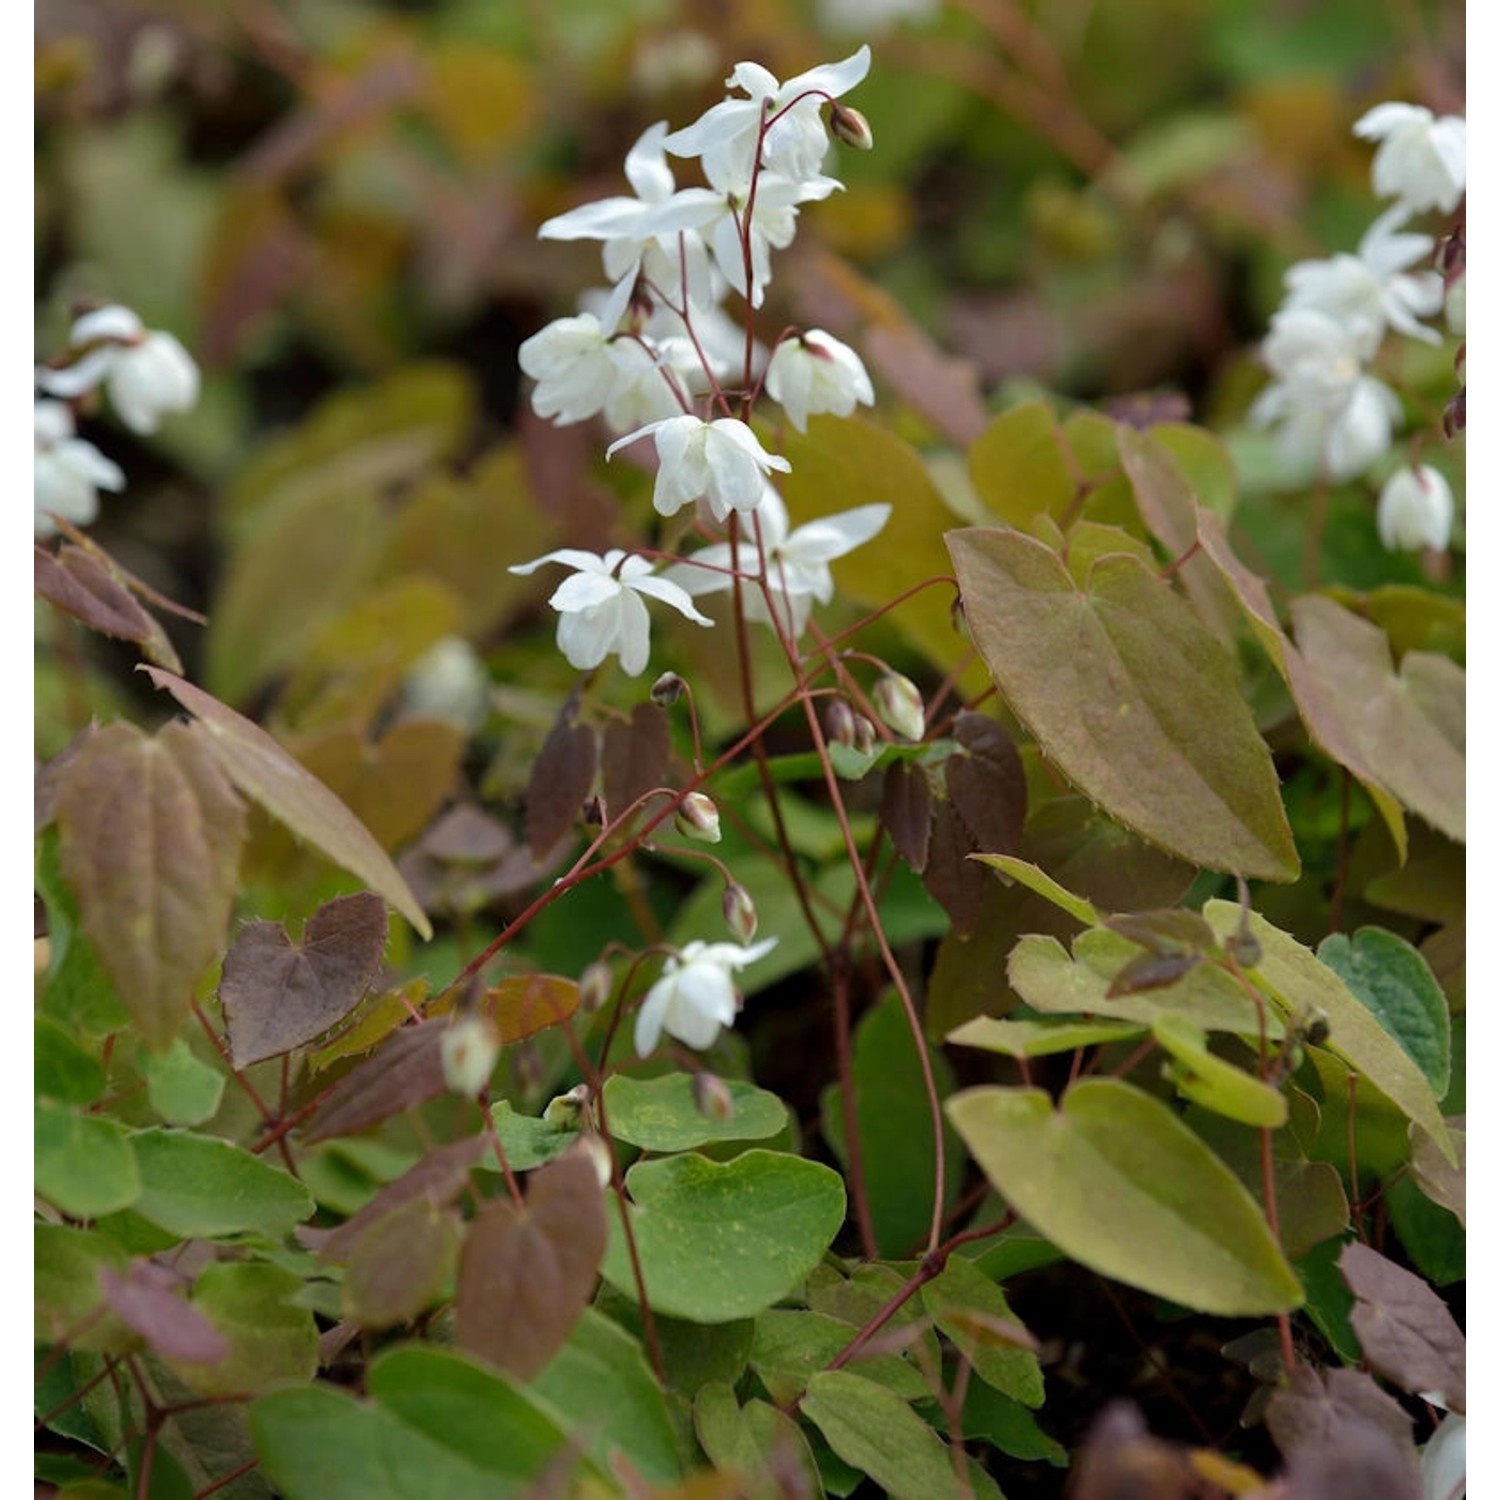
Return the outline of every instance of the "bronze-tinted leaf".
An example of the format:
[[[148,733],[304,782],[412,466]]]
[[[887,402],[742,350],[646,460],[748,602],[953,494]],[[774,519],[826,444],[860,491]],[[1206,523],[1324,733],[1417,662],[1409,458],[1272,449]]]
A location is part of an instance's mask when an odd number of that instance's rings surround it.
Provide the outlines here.
[[[1377,1372],[1411,1394],[1433,1393],[1451,1410],[1462,1412],[1465,1408],[1466,1347],[1464,1337],[1442,1299],[1425,1281],[1363,1244],[1352,1242],[1341,1251],[1338,1266],[1357,1300],[1349,1317],[1364,1353]]]
[[[180,1295],[181,1279],[167,1269],[147,1261],[133,1261],[123,1276],[106,1266],[99,1271],[99,1285],[106,1302],[126,1325],[144,1337],[157,1353],[174,1361],[197,1364],[210,1363],[225,1357],[230,1350],[226,1339],[205,1315]]]
[[[483,1156],[489,1145],[487,1134],[478,1134],[431,1150],[412,1168],[388,1184],[344,1223],[330,1233],[319,1248],[320,1259],[330,1262],[346,1261],[362,1234],[382,1218],[418,1198],[438,1206],[445,1206],[454,1200],[468,1183],[470,1170]]]
[[[404,1028],[382,1046],[378,1052],[339,1081],[315,1117],[304,1139],[310,1142],[361,1132],[400,1112],[439,1096],[446,1088],[440,1052],[442,1024],[423,1024]]]
[[[137,602],[128,589],[98,558],[77,547],[65,544],[55,553],[39,546],[35,548],[35,592],[69,615],[104,635],[151,645],[150,658],[177,671],[181,667],[157,623]]]
[[[597,759],[597,740],[592,728],[571,722],[569,706],[547,737],[532,769],[525,800],[525,828],[527,842],[536,858],[541,861],[575,824],[593,783]]]
[[[154,739],[124,722],[108,725],[82,743],[69,760],[56,799],[61,870],[78,899],[83,929],[138,1030],[150,1046],[159,1049],[171,1041],[205,970],[221,951],[235,891],[244,825],[244,808],[217,765],[201,730],[181,723],[168,724]]]
[[[481,1004],[495,1022],[503,1043],[510,1044],[557,1024],[571,1016],[581,1001],[577,982],[561,976],[540,974],[509,977],[485,993]]]
[[[1183,908],[1171,908],[1160,910],[1125,913],[1104,918],[1103,925],[1154,953],[1187,952],[1206,954],[1217,951],[1219,944],[1216,934],[1200,914]]]
[[[1148,953],[1137,955],[1124,965],[1113,978],[1106,993],[1106,1000],[1167,987],[1176,983],[1202,961],[1201,955],[1186,953]]]
[[[982,866],[967,857],[975,851],[967,828],[950,801],[940,798],[933,805],[928,855],[922,875],[924,885],[949,915],[954,932],[962,936],[973,932],[978,922],[985,891],[991,879]]]
[[[381,1329],[403,1323],[418,1315],[441,1296],[455,1268],[462,1223],[451,1209],[441,1207],[420,1196],[387,1213],[361,1236],[350,1254],[342,1292],[343,1314],[367,1329]]]
[[[645,702],[634,706],[629,722],[613,720],[606,727],[603,740],[603,791],[610,818],[620,818],[638,797],[661,785],[670,750],[670,729],[666,712],[655,703]]]
[[[1384,1455],[1384,1474],[1380,1490],[1347,1490],[1349,1500],[1379,1493],[1383,1500],[1420,1500],[1422,1493],[1410,1419],[1397,1402],[1378,1387],[1369,1375],[1352,1369],[1334,1368],[1320,1371],[1301,1364],[1292,1371],[1288,1382],[1271,1400],[1266,1411],[1267,1426],[1280,1451],[1292,1463],[1306,1462],[1307,1456],[1321,1452],[1343,1456],[1343,1461],[1329,1466],[1336,1470],[1363,1467],[1363,1455],[1375,1449]]]
[[[1132,556],[1105,556],[1094,564],[1086,591],[1076,588],[1056,552],[1017,531],[966,529],[947,533],[972,635],[1005,699],[1059,770],[1115,818],[1175,853],[1205,867],[1273,880],[1293,879],[1299,866],[1269,750],[1257,731],[1234,664],[1187,603]]]
[[[921,874],[926,868],[932,824],[932,797],[927,773],[921,766],[914,766],[904,760],[895,760],[887,769],[884,779],[880,819],[887,830],[895,847],[913,870]]]
[[[392,904],[425,939],[431,937],[431,926],[400,874],[366,827],[328,788],[295,760],[262,729],[194,685],[157,668],[145,668],[155,685],[167,690],[205,726],[216,757],[234,784],[300,837],[312,843]]]
[[[1456,1157],[1456,1162],[1450,1163],[1427,1133],[1415,1127],[1411,1128],[1412,1144],[1411,1173],[1418,1186],[1427,1197],[1453,1214],[1461,1225],[1466,1225],[1466,1138],[1465,1117],[1458,1116],[1448,1119],[1448,1136]]]
[[[585,1154],[570,1154],[531,1173],[524,1209],[503,1198],[488,1203],[470,1225],[460,1258],[456,1310],[456,1341],[460,1347],[484,1357],[506,1373],[526,1381],[541,1371],[561,1347],[592,1295],[608,1237],[604,1201],[592,1161]]]
[[[998,723],[979,713],[964,711],[957,716],[953,733],[962,748],[944,763],[944,780],[950,800],[971,837],[976,852],[1012,854],[1018,852],[1027,806],[1025,775],[1014,743]]]
[[[387,937],[386,904],[371,892],[362,892],[334,899],[318,909],[306,922],[301,942],[293,945],[280,923],[252,921],[240,933],[225,958],[219,992],[228,1031],[233,1065],[238,1069],[281,1054],[321,1036],[350,1013],[364,996],[379,965]]]

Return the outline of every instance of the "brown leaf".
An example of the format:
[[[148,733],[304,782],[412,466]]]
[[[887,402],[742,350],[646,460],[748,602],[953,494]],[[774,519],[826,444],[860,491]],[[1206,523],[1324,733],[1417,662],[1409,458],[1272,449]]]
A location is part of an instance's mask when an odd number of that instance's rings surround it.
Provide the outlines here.
[[[978,923],[983,896],[990,880],[985,868],[967,858],[975,849],[967,828],[949,800],[941,799],[933,804],[931,830],[926,864],[922,872],[923,882],[929,892],[947,911],[956,934],[963,936],[973,932]]]
[[[896,760],[887,769],[884,780],[880,816],[897,850],[915,872],[921,874],[926,868],[933,817],[931,789],[926,771],[903,760]]]
[[[480,1003],[494,1021],[504,1045],[521,1040],[568,1018],[576,1011],[580,1002],[579,987],[575,981],[559,976],[540,974],[509,977],[485,993]]]
[[[386,1214],[360,1237],[350,1256],[342,1290],[343,1315],[369,1329],[383,1329],[411,1320],[441,1296],[456,1263],[462,1223],[451,1209],[440,1207],[424,1197],[415,1198]]]
[[[1125,913],[1108,917],[1103,925],[1152,952],[1160,954],[1184,951],[1205,954],[1217,951],[1219,944],[1214,931],[1199,913],[1180,908],[1169,908],[1160,910]]]
[[[1466,1342],[1445,1303],[1425,1281],[1363,1244],[1352,1242],[1340,1254],[1338,1266],[1357,1301],[1349,1317],[1364,1353],[1377,1372],[1412,1395],[1434,1393],[1450,1411],[1465,1411]]]
[[[1150,1434],[1138,1410],[1128,1401],[1115,1401],[1106,1406],[1092,1424],[1073,1471],[1067,1492],[1071,1500],[1191,1500],[1198,1488],[1184,1451]]]
[[[423,837],[419,845],[421,852],[437,860],[457,863],[486,864],[503,856],[514,847],[514,840],[508,828],[475,805],[465,803],[450,808],[439,817]]]
[[[191,1364],[211,1363],[228,1356],[229,1344],[210,1320],[179,1294],[181,1283],[179,1276],[146,1260],[133,1261],[123,1276],[106,1266],[99,1270],[99,1285],[105,1300],[122,1322],[145,1338],[157,1353],[168,1359]]]
[[[197,687],[159,668],[144,668],[155,685],[168,691],[204,725],[217,759],[236,786],[299,836],[309,841],[383,897],[401,913],[424,939],[431,937],[431,926],[397,869],[369,831],[340,800],[259,727]]]
[[[282,925],[264,920],[250,923],[240,933],[225,958],[219,992],[227,1026],[233,1064],[236,1069],[282,1054],[321,1036],[351,1012],[364,996],[378,968],[388,934],[384,900],[369,891],[335,898],[318,909],[305,923],[302,941],[293,945]]]
[[[122,721],[104,727],[79,746],[66,765],[56,799],[62,873],[79,900],[82,927],[140,1034],[152,1048],[164,1048],[175,1035],[203,972],[221,951],[236,888],[245,810],[216,763],[201,730],[181,723],[168,723],[154,739]]]
[[[483,1156],[488,1146],[488,1136],[478,1134],[431,1150],[414,1166],[380,1190],[370,1201],[328,1235],[319,1248],[319,1258],[326,1262],[344,1262],[365,1232],[380,1220],[410,1202],[419,1198],[439,1207],[452,1203],[468,1183],[470,1170]]]
[[[571,722],[571,703],[550,733],[533,766],[526,793],[525,810],[526,838],[536,860],[541,861],[575,824],[593,783],[597,759],[597,740],[592,728]]]
[[[1322,1371],[1299,1365],[1266,1407],[1267,1427],[1284,1457],[1295,1462],[1298,1455],[1326,1451],[1358,1455],[1377,1443],[1371,1432],[1384,1439],[1388,1467],[1386,1486],[1378,1491],[1383,1500],[1418,1500],[1421,1491],[1409,1417],[1394,1399],[1380,1389],[1369,1375],[1350,1369],[1335,1368]]]
[[[439,1050],[443,1025],[421,1024],[399,1030],[377,1053],[340,1080],[314,1118],[305,1138],[309,1143],[362,1131],[400,1112],[439,1096],[447,1089]]]
[[[1198,954],[1168,954],[1144,953],[1130,960],[1118,971],[1106,992],[1106,998],[1110,999],[1171,986],[1203,961]]]
[[[1423,1193],[1430,1199],[1453,1214],[1461,1225],[1466,1225],[1466,1140],[1465,1117],[1459,1116],[1448,1119],[1449,1133],[1457,1158],[1456,1164],[1450,1165],[1432,1138],[1419,1129],[1412,1127],[1413,1145],[1411,1167],[1412,1176]]]
[[[663,709],[655,703],[646,702],[635,705],[629,722],[611,721],[604,731],[602,760],[604,796],[611,820],[621,817],[638,797],[661,785],[670,750],[669,720]]]
[[[34,592],[91,628],[112,637],[142,642],[152,635],[153,622],[122,583],[116,580],[102,563],[76,547],[64,544],[55,554],[37,544],[34,549]]]
[[[565,1341],[592,1295],[607,1239],[604,1199],[592,1161],[584,1154],[569,1154],[531,1173],[524,1210],[503,1198],[489,1203],[471,1223],[460,1257],[455,1315],[456,1343],[519,1379],[528,1380],[542,1370]]]
[[[976,852],[1017,854],[1027,807],[1025,776],[1018,752],[1002,726],[982,714],[964,711],[957,716],[953,734],[963,748],[944,763],[944,778],[949,798],[969,833]]]

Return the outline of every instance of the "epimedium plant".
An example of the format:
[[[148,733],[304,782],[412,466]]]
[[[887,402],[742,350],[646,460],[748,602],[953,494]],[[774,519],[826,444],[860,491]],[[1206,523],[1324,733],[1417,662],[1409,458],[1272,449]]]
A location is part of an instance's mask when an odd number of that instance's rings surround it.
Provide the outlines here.
[[[359,402],[337,397],[242,476],[226,503],[237,546],[209,629],[205,688],[189,680],[154,612],[171,606],[78,530],[125,474],[73,429],[99,387],[136,431],[194,400],[197,368],[122,307],[87,312],[37,383],[37,503],[39,592],[57,612],[140,648],[145,676],[184,716],[91,725],[42,770],[37,867],[50,948],[36,1019],[38,1427],[67,1443],[43,1475],[72,1493],[489,1496],[516,1493],[993,1495],[1055,1465],[1086,1500],[1148,1463],[1166,1492],[1296,1496],[1375,1474],[1390,1495],[1452,1492],[1464,1401],[1463,1335],[1436,1291],[1462,1273],[1463,1058],[1452,1006],[1463,838],[1462,669],[1429,643],[1419,590],[1275,595],[1233,543],[1234,466],[1205,428],[1020,404],[970,442],[960,515],[907,442],[859,413],[877,394],[858,352],[823,328],[766,326],[774,254],[792,244],[801,208],[837,193],[829,151],[876,144],[850,95],[871,66],[865,48],[787,80],[741,62],[723,99],[687,128],[649,127],[623,164],[632,190],[547,219],[543,239],[600,241],[608,286],[521,345],[535,414],[564,428],[603,418],[612,469],[634,464],[600,552],[576,545],[577,519],[508,514],[519,465],[503,452],[461,476],[433,472],[461,443],[466,395],[446,368],[409,370]],[[1295,267],[1265,350],[1273,381],[1253,412],[1322,483],[1357,476],[1384,457],[1400,406],[1367,368],[1389,333],[1425,340],[1444,298],[1431,237],[1395,231],[1410,214],[1458,207],[1462,123],[1387,104],[1358,127],[1381,142],[1373,186],[1400,199],[1353,256]],[[1226,1335],[1224,1361],[1245,1363],[1281,1467],[1226,1440],[1172,1444],[1115,1410],[1069,1448],[1049,1432],[1051,1354],[1012,1305],[1043,1270],[1056,1288],[1105,1277]],[[1436,469],[1394,471],[1372,522],[1389,546],[1445,546],[1453,501]],[[487,673],[465,641],[540,606],[555,612],[559,666]],[[1332,855],[1287,810],[1291,766],[1342,800]],[[257,611],[278,568],[315,587],[318,605],[270,627]],[[475,729],[499,716],[523,731],[465,786]],[[679,187],[668,158],[697,163],[705,185]]]

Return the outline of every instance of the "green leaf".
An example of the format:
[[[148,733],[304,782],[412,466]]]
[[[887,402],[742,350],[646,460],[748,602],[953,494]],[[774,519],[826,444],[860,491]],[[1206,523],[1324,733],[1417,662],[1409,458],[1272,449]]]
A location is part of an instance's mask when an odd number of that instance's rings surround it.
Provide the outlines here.
[[[1059,518],[1075,500],[1076,486],[1054,413],[1044,401],[1030,401],[998,416],[970,447],[968,458],[970,476],[976,490],[994,516],[1025,532],[1033,530],[1033,520],[1039,513]]]
[[[179,1038],[163,1053],[142,1052],[141,1067],[147,1083],[148,1099],[152,1109],[161,1120],[170,1125],[192,1126],[204,1123],[218,1111],[225,1083],[225,1074],[197,1057],[183,1039]]]
[[[1018,1335],[1024,1333],[1000,1288],[971,1263],[960,1258],[951,1258],[945,1271],[922,1288],[921,1295],[924,1307],[937,1325],[970,1361],[981,1380],[1030,1408],[1041,1406],[1044,1399],[1043,1375],[1034,1350],[1023,1338],[1010,1342],[999,1336],[1000,1325],[1015,1324]]]
[[[1225,1165],[1161,1102],[1119,1079],[1090,1079],[1069,1088],[1058,1111],[1043,1090],[985,1087],[966,1090],[948,1102],[949,1115],[990,1181],[1013,1208],[1073,1259],[1095,1271],[1204,1312],[1240,1317],[1289,1310],[1301,1302],[1301,1287],[1270,1233],[1261,1210]]]
[[[61,1225],[38,1223],[33,1225],[35,1342],[42,1345],[66,1341],[74,1348],[117,1348],[134,1341],[111,1314],[99,1320],[93,1317],[104,1302],[98,1275],[102,1268],[123,1272],[128,1262],[128,1253],[105,1234]]]
[[[673,1430],[662,1394],[639,1343],[616,1324],[592,1309],[587,1308],[564,1346],[528,1387],[529,1391],[563,1415],[580,1436],[587,1435],[587,1450],[604,1472],[613,1472],[615,1453],[620,1454],[652,1484],[667,1484],[682,1478]]]
[[[155,685],[168,691],[206,727],[216,756],[235,785],[296,834],[311,843],[382,896],[401,913],[424,939],[431,937],[431,926],[406,882],[368,830],[330,790],[281,748],[264,730],[192,684],[154,667],[146,670]]]
[[[274,1265],[250,1262],[216,1262],[204,1271],[195,1285],[191,1302],[229,1342],[229,1353],[213,1363],[181,1364],[168,1362],[181,1379],[203,1396],[248,1396],[282,1384],[307,1383],[318,1369],[318,1330],[311,1311],[290,1301],[304,1286],[302,1277]]]
[[[1336,973],[1421,1069],[1436,1098],[1441,1100],[1449,1089],[1451,1030],[1448,1003],[1423,956],[1402,938],[1382,928],[1364,927],[1351,937],[1342,933],[1332,934],[1317,947],[1317,958]]]
[[[36,1193],[67,1215],[90,1220],[132,1205],[141,1194],[142,1183],[135,1153],[125,1131],[115,1122],[100,1116],[82,1114],[64,1104],[40,1098],[35,1101],[34,1130],[34,1182]]]
[[[1050,1020],[1017,1020],[977,1017],[949,1033],[946,1039],[950,1044],[984,1049],[1017,1058],[1041,1056],[1140,1037],[1146,1028],[1133,1022]]]
[[[699,1392],[693,1408],[694,1429],[704,1452],[720,1475],[734,1475],[743,1487],[734,1493],[754,1495],[792,1492],[816,1497],[822,1494],[817,1468],[804,1434],[791,1416],[761,1400],[751,1400],[741,1409],[729,1384],[712,1382]],[[801,1485],[787,1475],[789,1468],[799,1471]]]
[[[972,1492],[960,1485],[949,1448],[909,1406],[887,1388],[842,1370],[820,1373],[812,1378],[800,1410],[820,1430],[838,1456],[866,1474],[896,1500],[940,1500],[972,1493],[988,1497],[999,1493],[985,1475]]]
[[[201,977],[222,949],[237,882],[245,810],[217,765],[201,732],[183,723],[169,723],[154,738],[121,721],[88,735],[65,762],[57,795],[60,869],[78,899],[83,929],[135,1025],[150,1046],[162,1049],[175,1035]]]
[[[719,1120],[702,1113],[695,1101],[691,1075],[674,1073],[642,1081],[619,1073],[606,1082],[603,1095],[610,1133],[616,1138],[650,1151],[666,1153],[693,1149],[708,1142],[762,1139],[773,1136],[787,1125],[787,1109],[775,1095],[742,1081],[724,1081],[733,1108],[729,1119]]]
[[[348,1256],[348,1266],[342,1289],[341,1310],[362,1328],[381,1329],[408,1321],[439,1300],[451,1284],[463,1228],[456,1214],[420,1195],[407,1201],[376,1220],[360,1234]]]
[[[1287,1122],[1286,1098],[1276,1089],[1209,1051],[1205,1032],[1182,1015],[1157,1016],[1152,1026],[1153,1037],[1174,1060],[1169,1075],[1178,1092],[1185,1098],[1226,1117],[1253,1126],[1276,1129]]]
[[[999,871],[1051,902],[1085,925],[1094,925],[1101,921],[1101,915],[1092,903],[1066,889],[1038,866],[1014,856],[995,854],[979,853],[971,856],[976,861]]]
[[[313,1200],[305,1187],[288,1173],[221,1139],[179,1131],[153,1129],[135,1133],[130,1139],[139,1161],[142,1189],[134,1208],[145,1218],[180,1237],[209,1238],[255,1232],[276,1240],[312,1214]]]
[[[35,882],[47,905],[52,955],[41,991],[40,1011],[63,1025],[68,1032],[89,1038],[100,1038],[122,1029],[130,1019],[80,925],[77,899],[64,881],[59,866],[59,837],[55,827],[44,830],[38,843]]]
[[[667,1313],[705,1323],[721,1323],[758,1313],[794,1289],[821,1258],[844,1220],[845,1196],[841,1178],[827,1167],[792,1156],[756,1149],[723,1165],[692,1154],[636,1164],[625,1179],[633,1204],[630,1213],[650,1305]],[[616,1216],[610,1215],[611,1238],[602,1269],[606,1280],[629,1296],[636,1296],[630,1258]]]
[[[1018,532],[966,529],[947,535],[971,632],[1001,693],[1058,769],[1112,816],[1170,851],[1205,867],[1273,880],[1291,880],[1299,867],[1269,751],[1257,731],[1231,661],[1188,604],[1132,556],[1105,557],[1094,566],[1087,591],[1078,592],[1056,553]]]
[[[965,1437],[985,1440],[1008,1456],[1030,1462],[1044,1461],[1056,1467],[1066,1467],[1068,1462],[1067,1450],[1043,1431],[1030,1411],[1020,1403],[982,1382],[972,1382],[964,1404],[963,1417]]]
[[[857,1330],[851,1323],[814,1311],[771,1308],[756,1318],[749,1363],[776,1403],[784,1406],[800,1397],[811,1377],[823,1369],[853,1341]],[[905,1400],[919,1400],[932,1395],[930,1383],[916,1366],[899,1355],[887,1353],[856,1357],[856,1370],[867,1378],[889,1387]]]
[[[1269,992],[1285,1016],[1321,1012],[1330,1027],[1325,1047],[1341,1058],[1433,1138],[1449,1161],[1454,1155],[1433,1089],[1415,1061],[1332,969],[1321,962],[1314,953],[1252,911],[1249,926],[1261,948],[1261,957],[1251,975]],[[1217,899],[1204,906],[1204,914],[1223,940],[1238,929],[1242,915],[1238,904]]]
[[[62,1103],[82,1106],[92,1103],[103,1090],[105,1079],[104,1068],[98,1059],[78,1045],[63,1027],[46,1016],[37,1015],[34,1024],[34,1068],[36,1097],[54,1099]]]

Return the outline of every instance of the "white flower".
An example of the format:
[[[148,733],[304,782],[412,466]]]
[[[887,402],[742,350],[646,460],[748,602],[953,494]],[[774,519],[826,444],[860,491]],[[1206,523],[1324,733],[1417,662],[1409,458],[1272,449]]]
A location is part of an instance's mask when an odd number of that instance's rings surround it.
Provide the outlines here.
[[[1436,314],[1444,304],[1443,278],[1434,271],[1409,273],[1409,268],[1431,256],[1434,242],[1428,235],[1395,232],[1408,215],[1407,208],[1400,203],[1377,219],[1361,240],[1358,256],[1341,253],[1327,260],[1304,261],[1292,266],[1286,273],[1286,308],[1310,308],[1327,314],[1350,331],[1363,359],[1372,358],[1388,325],[1399,332],[1432,343],[1441,342],[1438,332],[1416,320]]]
[[[1262,352],[1274,379],[1250,407],[1250,420],[1259,426],[1280,423],[1279,442],[1287,461],[1316,467],[1336,483],[1357,476],[1389,448],[1392,426],[1401,414],[1398,401],[1387,386],[1363,372],[1357,331],[1342,325],[1326,313],[1309,308],[1287,308],[1275,315]]]
[[[618,654],[623,671],[632,676],[640,675],[649,661],[649,616],[641,596],[649,596],[669,605],[690,620],[705,626],[713,623],[695,608],[687,591],[664,578],[651,577],[651,561],[613,549],[601,556],[566,547],[508,571],[525,576],[546,563],[562,563],[576,570],[554,592],[548,602],[560,614],[556,643],[570,664],[581,671],[596,667],[609,655]]]
[[[532,396],[532,406],[539,416],[558,419],[562,425],[583,421],[603,410],[614,389],[618,373],[608,335],[594,314],[586,313],[554,320],[522,343],[517,356],[523,372],[538,382]]]
[[[402,680],[402,699],[406,711],[411,717],[448,720],[473,733],[483,722],[489,705],[489,679],[484,665],[470,643],[461,637],[447,636],[438,641],[409,667]]]
[[[37,400],[34,409],[35,466],[34,481],[34,535],[42,539],[58,532],[50,517],[52,513],[78,527],[92,523],[98,513],[98,488],[119,491],[126,485],[123,471],[89,442],[75,437],[72,411],[63,401]]]
[[[870,505],[815,520],[790,532],[786,508],[779,495],[767,484],[754,522],[746,528],[748,534],[736,548],[725,542],[701,550],[688,561],[670,568],[666,576],[695,596],[732,589],[735,570],[753,580],[760,578],[760,554],[753,528],[757,524],[768,567],[768,585],[782,625],[794,639],[802,635],[814,602],[826,603],[833,597],[834,586],[829,564],[875,536],[889,519],[891,507],[885,504]],[[770,614],[759,584],[752,582],[741,591],[747,618],[770,624]]]
[[[766,375],[766,391],[783,406],[797,431],[805,432],[809,414],[828,412],[841,416],[851,415],[857,403],[873,404],[874,391],[865,367],[855,351],[822,330],[814,329],[802,335],[784,340],[772,356]]]
[[[731,511],[752,511],[760,502],[764,487],[763,475],[772,470],[790,472],[790,462],[779,456],[766,453],[747,424],[729,417],[708,422],[688,414],[652,422],[610,445],[608,455],[648,434],[653,436],[660,464],[652,497],[656,511],[668,517],[702,495],[716,519],[723,521]]]
[[[155,433],[164,414],[191,408],[198,398],[200,379],[196,363],[177,339],[167,332],[147,332],[135,312],[114,304],[79,317],[70,334],[73,346],[98,345],[66,368],[37,370],[37,383],[51,394],[73,399],[103,382],[121,421],[138,433]]]
[[[655,1049],[663,1031],[695,1049],[706,1049],[717,1039],[721,1027],[732,1025],[739,1005],[732,974],[767,954],[778,942],[774,936],[746,947],[733,943],[691,942],[667,961],[660,979],[651,987],[637,1016],[634,1041],[637,1053],[643,1057]]]
[[[697,122],[664,138],[666,151],[685,157],[702,156],[704,170],[710,181],[732,180],[748,183],[754,165],[755,147],[764,114],[776,116],[765,135],[761,165],[799,182],[817,175],[829,144],[821,113],[822,104],[856,86],[869,73],[870,49],[866,44],[840,63],[818,67],[781,83],[767,69],[753,62],[740,62],[726,81],[726,87],[742,89],[747,99],[727,99],[711,107]]]
[[[1424,1500],[1462,1500],[1466,1492],[1466,1426],[1464,1414],[1451,1413],[1446,1415],[1424,1447],[1421,1456],[1421,1470]]]
[[[1425,465],[1414,468],[1404,467],[1395,471],[1382,488],[1377,507],[1377,527],[1381,541],[1388,551],[1444,550],[1448,546],[1454,511],[1454,499],[1448,483],[1437,470]]]
[[[1389,101],[1370,110],[1353,126],[1355,136],[1380,142],[1372,164],[1372,183],[1379,196],[1396,196],[1410,212],[1419,212],[1433,207],[1447,214],[1456,207],[1465,190],[1466,122],[1461,116],[1446,116],[1438,120],[1427,107]]]
[[[695,230],[661,232],[649,226],[650,208],[673,197],[675,178],[667,165],[663,144],[667,129],[664,121],[648,127],[626,156],[625,171],[637,197],[608,197],[547,220],[538,231],[538,238],[564,240],[601,239],[605,271],[614,286],[598,316],[605,334],[614,333],[642,270],[664,295],[680,300],[684,261],[689,295],[696,300],[709,300],[710,272],[706,247]]]
[[[501,1038],[495,1023],[486,1013],[472,1013],[454,1018],[444,1030],[440,1039],[440,1056],[445,1083],[451,1092],[470,1098],[477,1098],[487,1086],[501,1051]]]

